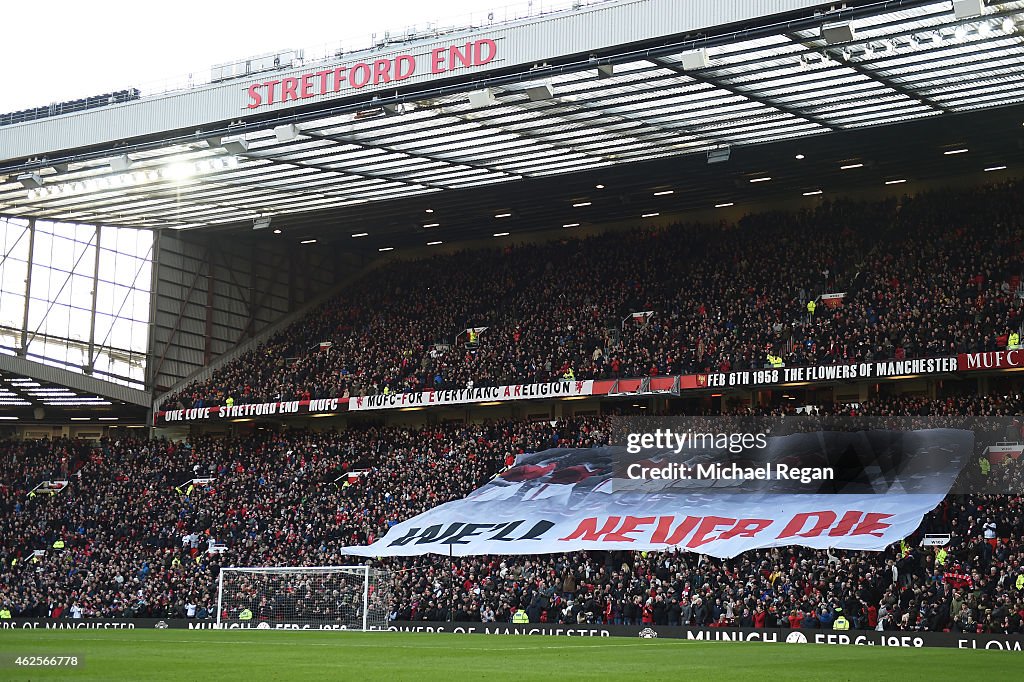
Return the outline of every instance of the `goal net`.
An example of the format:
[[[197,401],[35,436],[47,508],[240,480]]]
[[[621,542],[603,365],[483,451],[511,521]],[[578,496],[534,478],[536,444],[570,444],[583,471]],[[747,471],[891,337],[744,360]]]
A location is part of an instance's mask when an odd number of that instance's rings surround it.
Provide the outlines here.
[[[387,628],[390,603],[388,574],[368,566],[336,566],[332,567],[262,567],[222,568],[218,584],[217,628],[374,630]]]

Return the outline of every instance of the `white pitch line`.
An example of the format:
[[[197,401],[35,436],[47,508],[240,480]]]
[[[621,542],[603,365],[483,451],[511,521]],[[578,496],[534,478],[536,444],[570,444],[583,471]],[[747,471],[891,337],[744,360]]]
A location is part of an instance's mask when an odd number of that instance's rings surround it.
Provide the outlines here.
[[[548,645],[505,647],[472,647],[466,651],[488,651],[495,652],[515,650],[535,650],[548,649],[552,650],[571,649],[586,649],[614,647],[618,648],[627,647],[652,646],[653,642],[635,643],[624,643],[620,644],[609,641],[599,644],[563,645]],[[377,648],[381,647],[416,650],[432,649],[443,650],[451,650],[451,645],[399,645],[383,642],[374,643],[348,642],[308,642],[301,646],[338,647]],[[219,645],[227,644],[242,645],[267,645],[267,641],[246,640],[220,641],[209,640],[209,643]],[[201,640],[162,639],[156,640],[144,640],[150,642],[185,644],[204,644]],[[76,637],[73,641],[97,641],[110,642],[109,638],[89,637]],[[293,641],[288,645],[295,645]],[[677,640],[681,642],[687,640]]]

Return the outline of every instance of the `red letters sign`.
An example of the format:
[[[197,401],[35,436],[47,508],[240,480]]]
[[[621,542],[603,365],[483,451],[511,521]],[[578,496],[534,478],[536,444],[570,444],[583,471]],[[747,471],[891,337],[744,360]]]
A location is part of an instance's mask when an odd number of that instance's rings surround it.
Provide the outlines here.
[[[247,108],[252,109],[292,101],[296,102],[319,96],[336,94],[348,89],[358,90],[368,86],[376,86],[402,82],[420,73],[435,75],[486,65],[496,58],[498,49],[495,40],[485,38],[471,41],[461,44],[438,47],[423,55],[417,56],[402,54],[370,61],[361,61],[311,72],[299,76],[261,81],[247,85]]]
[[[681,519],[673,516],[652,517],[610,516],[603,519],[592,517],[582,519],[574,531],[558,540],[564,542],[577,540],[589,542],[631,542],[638,541],[696,549],[711,542],[738,538],[755,538],[770,526],[783,521],[760,518],[734,518],[715,516],[700,517],[686,516]],[[832,510],[796,513],[774,537],[778,539],[820,537],[826,530],[829,537],[868,535],[881,538],[891,525],[883,521],[893,517],[889,514],[849,510],[837,521],[837,514]],[[645,528],[656,524],[652,531]]]

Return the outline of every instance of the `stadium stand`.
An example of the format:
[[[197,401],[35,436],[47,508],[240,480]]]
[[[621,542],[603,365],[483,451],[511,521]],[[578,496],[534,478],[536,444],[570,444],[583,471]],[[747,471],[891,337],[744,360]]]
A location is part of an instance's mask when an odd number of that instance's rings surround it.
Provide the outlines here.
[[[341,546],[372,541],[394,523],[464,495],[510,464],[515,454],[555,447],[592,447],[608,441],[608,422],[596,417],[557,422],[502,421],[484,424],[350,429],[341,433],[265,432],[243,439],[196,438],[184,443],[127,438],[106,439],[94,447],[65,440],[3,443],[0,447],[0,601],[17,616],[211,618],[216,607],[216,578],[220,565],[319,565],[344,563]],[[525,609],[531,622],[830,628],[840,607],[856,629],[1006,633],[1024,633],[1024,517],[1020,495],[950,495],[906,542],[882,552],[822,552],[792,546],[749,552],[728,561],[688,554],[588,552],[565,555],[441,559],[421,557],[390,561],[388,567],[399,569],[391,618],[415,621],[509,621],[515,609]],[[873,415],[1015,415],[1021,412],[1021,396],[971,396],[939,398],[893,397],[851,406],[819,406],[822,413]],[[1022,463],[1010,458],[994,466],[992,476],[1020,480]],[[64,477],[71,483],[55,495],[32,494],[39,480]],[[918,546],[924,533],[950,533],[950,544],[939,549]],[[274,604],[252,603],[256,619],[267,618]]]
[[[660,376],[684,373],[763,368],[771,355],[788,366],[926,357],[1005,349],[1009,335],[1021,331],[1020,256],[1022,248],[1018,183],[1006,183],[968,191],[933,193],[874,203],[832,201],[799,213],[776,212],[750,215],[735,225],[694,225],[610,233],[588,239],[453,255],[385,267],[202,382],[194,383],[164,402],[164,409],[258,402],[537,382],[570,376],[577,379]],[[830,292],[845,292],[841,307],[818,305],[811,314],[807,304]],[[467,328],[487,328],[472,345],[464,342]],[[631,312],[654,311],[644,324],[633,324]]]
[[[874,203],[828,202],[809,212],[752,214],[735,225],[697,225],[609,233],[587,239],[452,255],[387,267],[164,405],[190,406],[365,394],[549,379],[569,372],[581,379],[764,367],[769,353],[794,366],[999,350],[1020,326],[1020,186],[1009,184]],[[115,437],[93,446],[70,440],[3,443],[0,464],[0,599],[15,616],[212,618],[216,607],[216,576],[221,565],[328,565],[345,563],[342,546],[371,543],[395,523],[467,494],[511,464],[516,454],[552,448],[605,445],[610,431],[605,417],[583,417],[561,422],[521,420],[419,427],[354,427],[343,432],[263,431],[244,437],[196,436],[183,442]],[[543,556],[385,559],[399,577],[390,616],[401,621],[508,621],[522,608],[531,622],[829,628],[841,607],[855,629],[1024,633],[1024,516],[1019,495],[949,495],[907,542],[881,553],[825,552],[796,547],[752,551],[727,561],[674,553],[589,552]],[[911,395],[881,397],[853,405],[820,405],[817,413],[876,416],[1015,416],[1021,413],[1021,396],[963,394],[934,399]],[[1010,458],[993,467],[992,480],[1019,481],[1022,464]],[[835,290],[846,292],[842,307],[809,309],[806,303]],[[919,546],[924,533],[949,533],[950,543],[938,550]],[[790,408],[744,408],[740,414],[788,414]],[[272,603],[251,604],[257,619],[270,618]],[[463,330],[487,327],[468,345]],[[630,317],[634,311],[655,311],[638,325]],[[44,493],[41,482],[69,481]],[[430,272],[430,288],[415,286]]]
[[[774,641],[890,645],[885,639],[826,641],[834,631],[1024,635],[1024,297],[1024,213],[1021,180],[1024,0],[695,3],[570,2],[571,9],[482,21],[371,39],[372,49],[285,50],[220,64],[184,89],[145,97],[135,88],[0,115],[0,629],[146,628],[155,643],[167,627],[437,631],[431,624],[510,623],[518,634],[602,635],[767,641],[757,629],[790,629]],[[879,430],[809,437],[797,423],[762,460],[841,465],[856,481],[816,488],[803,508],[774,479],[745,498],[744,480],[641,480],[609,502],[614,417],[642,415],[703,417],[726,425],[775,416],[882,417]],[[439,670],[491,678],[456,661],[462,644],[407,648],[391,639],[382,650],[409,649],[414,666],[357,674],[370,647],[340,654],[346,677],[437,678]],[[908,417],[999,431],[998,446],[936,430],[908,446],[889,427]],[[274,663],[273,676],[330,675],[326,656]],[[246,674],[238,660],[186,651],[177,658],[207,661],[212,676]],[[526,670],[587,677],[559,654]],[[794,658],[782,676],[823,677],[810,658]],[[922,637],[947,647],[989,649],[983,638]],[[712,461],[726,448],[685,447],[687,461]],[[669,446],[640,452],[648,471],[663,466]],[[91,674],[101,679],[108,658],[90,645]],[[452,389],[502,386],[502,400]],[[770,372],[744,370],[815,368],[802,377]],[[935,371],[897,361],[937,359]],[[874,663],[896,677],[898,658]],[[997,645],[1021,652],[1024,636]],[[896,636],[892,646],[932,646]]]

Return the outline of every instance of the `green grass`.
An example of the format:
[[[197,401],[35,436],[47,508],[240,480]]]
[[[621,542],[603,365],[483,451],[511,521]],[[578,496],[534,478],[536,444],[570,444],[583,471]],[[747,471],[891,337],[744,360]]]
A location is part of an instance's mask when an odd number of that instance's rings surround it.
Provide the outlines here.
[[[259,680],[492,680],[499,679],[559,681],[564,680],[739,680],[761,682],[825,680],[900,680],[978,679],[987,681],[1021,679],[1021,653],[946,649],[906,649],[873,647],[655,640],[572,638],[538,636],[258,631],[197,631],[169,630],[91,631],[0,630],[0,680],[225,680],[251,682]],[[14,655],[78,655],[85,660],[79,668],[17,668],[10,663]]]

